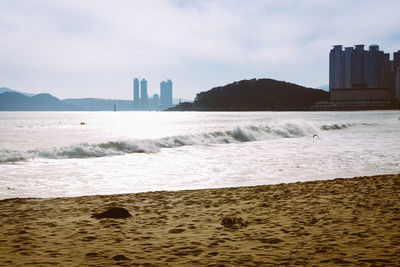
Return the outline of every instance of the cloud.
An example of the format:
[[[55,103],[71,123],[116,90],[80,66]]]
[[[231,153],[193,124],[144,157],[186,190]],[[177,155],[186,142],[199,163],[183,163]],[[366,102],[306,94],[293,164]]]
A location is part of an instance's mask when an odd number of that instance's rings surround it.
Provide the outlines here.
[[[397,14],[400,4],[396,1],[343,1],[290,0],[276,1],[217,1],[148,0],[144,1],[72,0],[6,1],[0,2],[0,67],[0,71],[7,69],[8,77],[0,76],[1,80],[10,83],[3,86],[46,87],[42,90],[58,88],[57,94],[67,97],[96,92],[108,97],[127,97],[130,78],[122,79],[122,75],[143,75],[154,81],[154,88],[166,75],[174,79],[174,91],[186,97],[192,97],[201,88],[205,90],[214,85],[218,85],[253,75],[285,79],[310,86],[327,83],[327,71],[327,55],[332,44],[340,44],[350,46],[359,43],[380,43],[382,48],[390,52],[398,50],[396,39],[400,25]],[[10,75],[10,70],[19,71],[26,79],[25,83],[17,79],[18,75]],[[82,92],[82,86],[93,88]],[[181,78],[180,73],[191,74]],[[212,70],[221,74],[216,77]],[[213,77],[211,82],[207,77]]]

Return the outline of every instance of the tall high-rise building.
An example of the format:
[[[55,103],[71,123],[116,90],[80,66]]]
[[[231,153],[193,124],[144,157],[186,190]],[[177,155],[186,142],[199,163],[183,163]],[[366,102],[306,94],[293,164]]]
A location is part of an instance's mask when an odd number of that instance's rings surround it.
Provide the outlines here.
[[[336,102],[345,101],[384,101],[389,102],[394,99],[400,97],[400,92],[398,93],[399,82],[397,77],[398,67],[400,67],[400,51],[394,53],[393,60],[390,60],[390,54],[379,50],[379,46],[374,44],[369,46],[369,50],[364,50],[364,45],[356,45],[355,48],[347,47],[343,50],[341,45],[334,45],[330,52],[329,59],[329,64],[330,74],[329,78],[330,84],[331,100]]]
[[[383,64],[384,55],[382,51],[379,51],[379,46],[377,45],[370,45],[368,53],[366,50],[364,54],[364,58],[363,71],[364,75],[362,83],[367,85],[367,86],[371,88],[375,88],[380,87],[381,83],[382,68]]]
[[[393,67],[395,68],[400,67],[400,50],[397,50],[399,51],[393,53]]]
[[[391,94],[394,95],[395,83],[395,76],[396,74],[395,69],[393,65],[393,61],[390,61],[390,54],[388,53],[384,53],[381,51],[380,61],[382,61],[377,64],[377,69],[375,73],[376,77],[376,79],[375,77],[376,82],[375,86],[369,86],[371,87],[375,87],[388,88],[392,91]]]
[[[154,94],[153,95],[153,96],[151,100],[151,108],[149,109],[154,110],[160,110],[160,98],[158,94],[156,93]]]
[[[396,65],[396,61],[399,67],[400,65],[400,54],[394,53],[394,60],[390,62],[390,55],[379,50],[379,45],[370,45],[368,51],[364,51],[364,45],[356,45],[355,49],[351,47],[346,47],[343,52],[341,45],[335,45],[330,52],[330,89],[339,88],[365,87],[374,88],[382,87],[389,88],[389,87],[393,88],[393,83]]]
[[[139,109],[139,105],[140,101],[139,96],[139,82],[138,78],[134,78],[133,83],[133,101],[134,109]]]
[[[145,110],[149,109],[148,108],[148,102],[147,85],[147,81],[144,79],[143,78],[140,82],[140,91],[141,95],[140,102],[140,109]]]
[[[343,87],[346,88],[351,88],[352,86],[352,55],[354,50],[353,47],[346,47],[344,53],[344,71],[343,69],[344,80]]]
[[[364,53],[365,53],[364,49],[364,45],[356,45],[352,56],[352,84],[364,84]]]
[[[396,68],[396,91],[395,89],[396,98],[399,102],[400,100],[400,66]]]
[[[170,80],[165,80],[167,81],[162,81],[160,84],[160,106],[161,110],[164,110],[168,108],[173,106],[172,99],[172,81]]]
[[[342,45],[335,45],[331,51],[330,52],[330,57],[329,74],[330,72],[329,80],[329,84],[330,88],[343,88],[344,86],[344,54],[342,50]]]
[[[394,52],[393,57],[393,62],[396,67],[400,67],[400,50],[396,51],[398,52]]]
[[[396,73],[395,78],[396,76],[395,89],[396,98],[399,102],[400,100],[400,50],[399,50],[393,54],[393,67]]]

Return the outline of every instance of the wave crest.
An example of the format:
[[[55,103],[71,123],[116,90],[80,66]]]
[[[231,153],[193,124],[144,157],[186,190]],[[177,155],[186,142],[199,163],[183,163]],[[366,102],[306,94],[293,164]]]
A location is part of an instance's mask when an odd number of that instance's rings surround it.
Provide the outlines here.
[[[245,142],[260,141],[279,138],[292,138],[308,136],[312,136],[324,130],[338,130],[350,127],[352,124],[338,124],[324,125],[317,127],[305,121],[291,121],[266,125],[257,125],[237,126],[230,130],[186,135],[171,136],[158,139],[146,139],[127,141],[109,141],[104,143],[94,144],[89,144],[85,143],[64,147],[54,148],[49,150],[37,151],[28,151],[24,152],[5,150],[0,150],[0,163],[14,163],[29,160],[35,158],[59,159],[76,158],[90,158],[120,155],[131,153],[155,153],[164,148],[173,148],[185,146],[200,145],[237,143]]]
[[[17,151],[5,150],[0,150],[0,164],[14,163],[22,161],[27,161],[29,158],[29,156],[22,152]]]
[[[353,126],[353,124],[347,123],[343,123],[341,124],[335,124],[327,125],[323,125],[320,127],[322,131],[323,130],[338,130],[348,128],[352,126]]]

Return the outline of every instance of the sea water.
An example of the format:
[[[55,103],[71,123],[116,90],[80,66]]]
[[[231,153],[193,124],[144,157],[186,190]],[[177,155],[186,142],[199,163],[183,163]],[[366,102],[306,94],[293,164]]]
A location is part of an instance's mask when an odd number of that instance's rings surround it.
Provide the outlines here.
[[[19,197],[58,197],[139,192],[162,190],[175,190],[260,185],[379,174],[400,173],[400,111],[361,111],[357,112],[0,112],[0,199]]]

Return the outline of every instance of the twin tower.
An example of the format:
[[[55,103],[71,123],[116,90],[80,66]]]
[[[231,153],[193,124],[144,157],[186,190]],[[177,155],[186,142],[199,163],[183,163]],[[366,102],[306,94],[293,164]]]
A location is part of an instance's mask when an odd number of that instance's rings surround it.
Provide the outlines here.
[[[162,81],[160,84],[160,95],[154,94],[152,98],[148,98],[147,87],[147,79],[141,79],[139,83],[139,78],[134,78],[133,83],[133,100],[134,110],[164,110],[168,108],[173,106],[172,95],[172,81],[170,80]]]

